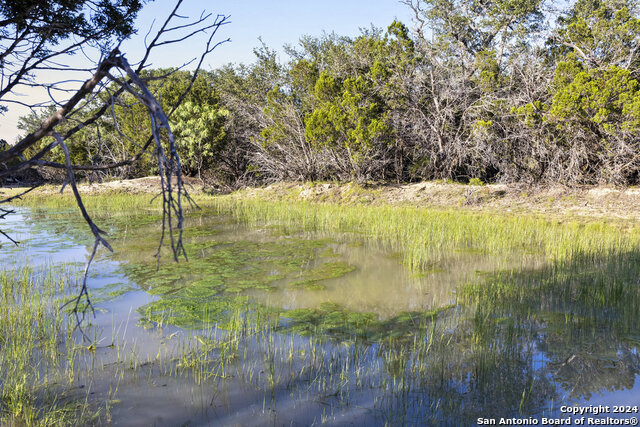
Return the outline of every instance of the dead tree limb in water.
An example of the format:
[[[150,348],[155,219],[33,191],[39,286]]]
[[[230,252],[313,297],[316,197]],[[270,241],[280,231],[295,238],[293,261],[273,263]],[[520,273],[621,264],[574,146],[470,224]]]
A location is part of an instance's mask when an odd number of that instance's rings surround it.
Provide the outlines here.
[[[81,291],[72,301],[79,325],[89,309],[94,310],[89,297],[87,282],[89,268],[100,246],[112,251],[103,231],[94,222],[84,205],[76,183],[76,171],[103,171],[134,164],[145,154],[154,154],[161,179],[160,193],[163,211],[162,235],[156,256],[160,257],[161,248],[168,242],[176,262],[187,255],[182,242],[183,202],[192,203],[181,176],[181,166],[175,139],[168,120],[186,97],[198,75],[205,59],[216,47],[229,40],[214,41],[218,30],[229,22],[227,16],[204,13],[192,21],[178,13],[183,1],[179,0],[150,42],[151,29],[146,35],[144,57],[132,67],[120,49],[121,43],[135,33],[133,20],[143,4],[137,0],[111,0],[99,3],[79,1],[73,8],[60,1],[53,1],[44,6],[38,1],[14,3],[10,0],[0,0],[0,113],[5,112],[11,104],[26,106],[33,112],[46,105],[54,105],[57,109],[42,120],[37,128],[11,146],[0,146],[0,180],[30,169],[48,168],[65,170],[65,180],[61,190],[70,185],[80,211],[95,238],[91,253],[85,267]],[[150,134],[135,154],[115,162],[88,164],[74,164],[68,145],[80,131],[93,126],[99,135],[99,122],[120,102],[123,94],[129,94],[147,109],[151,124]],[[187,42],[203,34],[206,39],[200,56],[185,62],[179,69],[196,63],[188,85],[167,112],[148,87],[148,81],[159,78],[143,77],[142,71],[148,67],[152,51],[163,46]],[[88,58],[88,51],[101,52],[101,58],[91,68],[66,65],[71,55],[82,54]],[[15,95],[23,88],[38,88],[47,92],[50,99],[46,102],[24,102]],[[49,161],[45,156],[58,146],[64,154],[64,162]],[[65,71],[65,80],[47,81],[46,74]],[[91,74],[88,79],[80,80],[68,77],[86,74],[89,70]],[[75,22],[62,30],[56,22],[71,22]],[[11,209],[1,209],[0,220],[10,213]],[[61,94],[70,97],[61,103],[55,98]],[[63,130],[61,125],[72,121],[75,126]],[[0,200],[6,204],[24,194]],[[73,82],[81,83],[79,88],[69,89]],[[18,244],[0,229],[0,233]]]

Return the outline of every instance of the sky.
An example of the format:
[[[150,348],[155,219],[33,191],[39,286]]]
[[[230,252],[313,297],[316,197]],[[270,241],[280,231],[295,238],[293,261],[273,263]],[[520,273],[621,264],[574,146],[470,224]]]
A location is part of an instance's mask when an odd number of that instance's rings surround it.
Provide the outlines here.
[[[180,15],[196,18],[204,11],[228,16],[230,24],[221,27],[214,40],[220,41],[230,39],[229,43],[224,43],[208,56],[203,65],[204,69],[214,69],[228,63],[250,63],[254,61],[253,49],[260,45],[260,37],[268,47],[278,50],[281,62],[287,59],[282,49],[285,44],[295,45],[302,35],[320,36],[324,32],[348,36],[357,36],[362,28],[378,27],[385,28],[396,18],[411,27],[411,9],[397,0],[331,0],[315,1],[293,0],[234,0],[222,1],[184,0],[179,11]],[[121,50],[132,64],[140,59],[144,51],[144,36],[150,29],[157,30],[175,6],[175,2],[170,0],[156,0],[147,4],[137,17],[138,34],[123,44]],[[206,39],[202,36],[182,43],[167,46],[157,50],[150,60],[153,67],[179,66],[200,55]],[[10,106],[8,112],[0,118],[0,137],[13,143],[21,132],[16,127],[20,116],[29,113],[24,107]],[[45,95],[36,92],[22,90],[21,99],[39,99]],[[73,59],[81,65],[85,59],[80,56]]]
[[[219,1],[185,0],[181,8],[188,16],[199,16],[203,9],[213,13],[229,16],[230,23],[218,32],[220,40],[230,38],[231,42],[219,47],[211,56],[207,65],[213,68],[231,62],[253,63],[253,48],[259,46],[259,37],[271,48],[280,48],[285,44],[295,44],[300,37],[306,34],[319,36],[324,31],[350,36],[359,35],[359,28],[374,26],[385,28],[396,18],[409,23],[411,16],[411,10],[397,0],[331,0],[315,1],[293,0],[249,0]],[[138,17],[139,28],[144,29],[150,26],[154,18],[167,16],[174,5],[171,0],[157,0],[147,6]],[[191,43],[186,48],[197,54],[199,45]]]

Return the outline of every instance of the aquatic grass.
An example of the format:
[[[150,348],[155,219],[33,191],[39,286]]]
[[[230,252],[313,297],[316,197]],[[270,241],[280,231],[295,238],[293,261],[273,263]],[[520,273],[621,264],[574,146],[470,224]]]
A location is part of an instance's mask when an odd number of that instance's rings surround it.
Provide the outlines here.
[[[346,232],[373,240],[387,246],[389,250],[400,252],[406,265],[413,269],[428,271],[455,252],[471,252],[479,254],[536,254],[554,261],[569,259],[575,254],[590,254],[597,255],[613,248],[622,252],[640,248],[640,226],[625,222],[590,222],[582,219],[550,220],[540,216],[450,209],[424,208],[400,206],[383,206],[321,204],[298,201],[276,202],[250,199],[239,200],[226,195],[206,200],[206,205],[215,208],[219,213],[231,215],[250,224],[273,224],[285,229],[321,232]]]
[[[28,266],[13,267],[0,271],[0,425],[75,425],[79,422],[96,422],[99,412],[81,397],[69,392],[74,376],[65,377],[66,373],[74,370],[74,357],[71,321],[58,310],[59,298],[75,286],[76,280],[72,271],[64,268],[50,268],[35,270]]]
[[[611,248],[627,251],[640,247],[640,227],[635,223],[624,221],[607,221],[576,217],[548,219],[537,215],[489,211],[480,212],[464,209],[423,208],[406,206],[317,203],[291,200],[283,201],[267,201],[256,199],[239,199],[234,196],[211,196],[200,194],[194,197],[204,211],[190,210],[192,216],[207,215],[209,207],[222,214],[227,214],[251,224],[262,224],[282,230],[287,234],[297,231],[310,231],[336,233],[345,232],[377,241],[400,253],[405,263],[416,271],[432,269],[453,252],[485,254],[500,254],[511,253],[536,254],[556,260],[568,259],[575,253],[600,253]],[[151,204],[152,195],[111,192],[84,196],[85,204],[92,214],[137,219],[129,225],[152,224],[161,208],[157,203]],[[69,195],[34,194],[17,203],[27,206],[58,209],[75,207],[75,200]]]
[[[83,194],[83,202],[88,211],[98,215],[102,213],[121,214],[131,212],[156,211],[161,212],[162,208],[160,202],[151,202],[155,195],[147,193],[141,193],[133,194],[124,192],[110,191],[110,192],[98,194]],[[54,210],[59,210],[77,207],[75,198],[71,192],[67,191],[61,194],[55,190],[50,192],[34,192],[18,200],[12,201],[12,204],[19,206],[26,206]]]
[[[295,200],[273,201],[246,198],[240,199],[233,195],[213,196],[198,194],[195,199],[204,211],[187,209],[193,215],[207,215],[208,207],[251,224],[265,224],[290,234],[294,231],[315,231],[337,233],[345,232],[375,240],[390,247],[391,251],[399,251],[407,265],[417,270],[431,268],[453,251],[483,254],[502,254],[516,251],[525,254],[537,254],[557,260],[569,258],[575,253],[599,253],[614,247],[624,252],[640,246],[640,226],[632,222],[596,220],[579,217],[554,218],[550,219],[537,215],[491,211],[475,211],[467,209],[435,208],[383,205],[316,203]],[[95,215],[137,217],[132,226],[141,222],[151,224],[162,210],[158,203],[150,203],[153,195],[114,192],[86,195],[83,199],[88,210]],[[53,195],[39,193],[30,195],[15,204],[40,208],[75,209],[75,202],[71,194]]]

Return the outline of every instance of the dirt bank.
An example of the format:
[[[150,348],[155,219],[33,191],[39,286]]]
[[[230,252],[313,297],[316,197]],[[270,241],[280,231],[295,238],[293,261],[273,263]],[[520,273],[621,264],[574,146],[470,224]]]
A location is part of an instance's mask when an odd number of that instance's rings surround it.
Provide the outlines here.
[[[602,218],[640,220],[640,188],[586,187],[575,188],[561,186],[547,187],[535,187],[499,184],[477,186],[433,181],[402,185],[339,183],[278,183],[263,187],[246,188],[232,193],[230,197],[241,199],[250,198],[279,201],[286,200],[302,200],[312,202],[342,203],[347,204],[399,205],[458,208],[473,210],[532,213],[557,216],[578,216]],[[103,194],[114,191],[134,194],[141,193],[156,193],[159,188],[159,177],[147,177],[138,179],[79,185],[82,194]],[[186,178],[185,182],[192,195],[203,197],[219,193],[203,186],[199,180]],[[59,194],[59,186],[44,186],[35,191],[42,194]],[[14,194],[18,189],[1,189],[4,194]]]
[[[560,186],[550,187],[529,187],[518,185],[506,185],[502,184],[475,186],[452,183],[432,182],[401,185],[372,185],[321,183],[280,183],[261,188],[247,188],[234,193],[232,197],[245,198],[257,198],[269,200],[305,200],[315,202],[380,204],[459,208],[474,210],[488,210],[556,215],[595,217],[599,218],[640,219],[640,188],[624,188],[594,187],[572,188]]]

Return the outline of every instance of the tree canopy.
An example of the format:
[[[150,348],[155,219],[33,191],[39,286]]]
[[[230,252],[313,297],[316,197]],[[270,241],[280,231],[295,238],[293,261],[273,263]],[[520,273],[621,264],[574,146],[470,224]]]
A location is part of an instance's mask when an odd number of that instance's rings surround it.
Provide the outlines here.
[[[598,183],[637,184],[640,177],[639,139],[640,133],[640,20],[637,0],[577,0],[558,10],[544,0],[465,1],[449,0],[404,0],[415,16],[412,23],[391,22],[387,29],[364,29],[357,38],[330,34],[302,37],[297,44],[284,47],[288,58],[279,62],[276,51],[264,45],[255,50],[256,62],[249,65],[229,65],[197,76],[180,70],[147,70],[141,73],[164,109],[171,109],[181,90],[188,86],[193,89],[169,120],[176,130],[182,172],[232,187],[253,182],[318,179],[404,181],[439,179],[466,181],[590,184]],[[157,172],[150,156],[138,156],[136,163],[121,164],[139,152],[151,123],[144,106],[132,95],[123,93],[109,115],[96,122],[101,134],[84,131],[68,146],[77,162],[109,162],[124,166],[120,169],[86,170],[85,174],[115,174],[128,178]],[[62,162],[60,147],[45,156],[48,161]],[[26,130],[29,122],[40,123],[34,116],[22,120]],[[165,73],[169,77],[158,84],[154,79]],[[133,3],[121,3],[117,8],[138,7]],[[110,148],[98,154],[97,146]]]
[[[0,92],[0,112],[7,109],[5,97],[21,86],[30,85],[41,86],[45,84],[56,86],[53,82],[40,83],[34,79],[34,72],[70,68],[65,62],[65,58],[77,53],[84,47],[90,45],[97,46],[106,53],[114,43],[129,37],[136,32],[133,23],[143,3],[138,0],[103,0],[98,2],[89,0],[77,1],[60,0],[50,1],[28,0],[1,0],[0,5],[0,71],[1,75]]]

